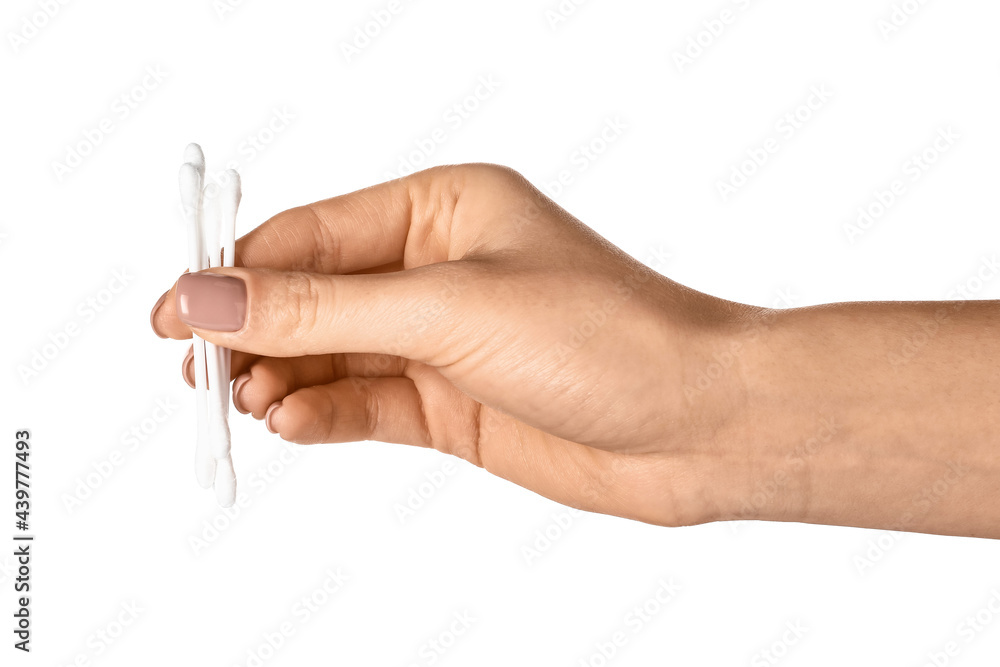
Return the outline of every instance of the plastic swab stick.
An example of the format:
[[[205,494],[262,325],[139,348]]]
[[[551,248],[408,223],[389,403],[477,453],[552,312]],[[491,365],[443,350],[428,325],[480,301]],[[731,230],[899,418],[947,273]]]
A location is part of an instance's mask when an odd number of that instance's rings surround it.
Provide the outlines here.
[[[223,267],[235,267],[235,259],[236,217],[242,194],[241,189],[241,179],[239,173],[230,168],[226,173],[227,181],[221,192],[220,198],[221,228],[223,248]],[[227,349],[225,353],[226,367],[226,378],[231,376],[231,352]]]
[[[218,397],[219,404],[210,406],[212,417],[220,422],[225,428],[224,433],[218,433],[212,438],[216,448],[216,469],[215,490],[218,503],[225,508],[235,503],[236,482],[231,453],[231,436],[228,428],[229,380],[231,369],[231,352],[228,348],[215,347],[217,353],[219,380],[216,385],[220,390],[212,395]],[[216,234],[220,244],[222,266],[234,266],[235,252],[235,220],[241,196],[241,188],[239,174],[234,170],[227,170],[225,184],[221,188],[212,208],[213,224],[205,233]],[[213,246],[213,266],[216,259]],[[221,456],[224,445],[225,456]],[[214,224],[218,224],[217,231]]]
[[[210,388],[208,393],[209,451],[217,460],[226,458],[229,454],[231,438],[228,423],[229,382],[227,377],[223,377],[225,366],[223,355],[224,349],[206,341],[206,355]],[[221,266],[222,245],[220,241],[221,231],[221,222],[219,218],[221,212],[217,198],[213,198],[207,202],[204,211],[203,241],[209,253],[209,267],[214,268]]]
[[[184,163],[181,167],[179,177],[182,205],[188,229],[188,256],[189,270],[193,272],[202,270],[207,256],[202,245],[201,222],[203,167],[205,160],[201,157],[201,169],[196,161]],[[204,341],[195,335],[193,341],[194,370],[196,390],[196,411],[197,425],[196,456],[196,475],[199,485],[206,489],[212,486],[216,472],[216,462],[209,450],[207,439],[207,383],[205,349]],[[195,143],[185,149],[185,157],[197,158],[201,152]]]
[[[231,507],[235,504],[235,500],[237,487],[235,472],[231,455],[227,455],[225,458],[217,460],[216,465],[215,491],[217,503],[222,507],[226,508]]]
[[[225,508],[235,504],[236,480],[231,453],[231,435],[228,424],[230,393],[231,351],[194,336],[194,355],[198,436],[196,454],[196,471],[199,484],[206,488],[214,486],[217,502]],[[205,160],[201,147],[193,143],[186,147],[180,174],[181,198],[188,230],[189,270],[194,271],[223,266],[234,266],[235,252],[235,219],[241,197],[240,175],[232,169],[226,172],[227,182],[211,197],[206,196]]]
[[[216,474],[214,483],[217,501],[223,507],[230,507],[235,502],[235,475],[231,458],[231,436],[228,423],[229,385],[227,373],[228,349],[206,342],[206,355],[210,388],[208,395],[209,442],[211,455],[216,458]],[[208,250],[210,267],[221,267],[223,249],[220,192],[206,200],[204,211],[203,242]]]
[[[208,267],[208,256],[203,237],[203,215],[204,204],[203,189],[205,178],[205,160],[203,151],[197,143],[191,143],[184,150],[184,161],[192,166],[197,173],[197,190],[195,198],[191,196],[189,179],[187,196],[182,196],[182,204],[189,216],[189,271],[197,271]],[[204,341],[195,335],[193,341],[193,354],[195,361],[196,386],[200,377],[203,388],[196,390],[196,408],[198,415],[198,437],[196,451],[196,473],[199,484],[204,488],[210,488],[215,475],[215,462],[209,451],[206,413],[207,405],[207,392],[210,385],[207,381]]]
[[[185,149],[183,159],[183,161],[192,164],[199,173],[203,180],[205,169],[205,161],[204,154],[199,144],[195,143],[190,143]]]

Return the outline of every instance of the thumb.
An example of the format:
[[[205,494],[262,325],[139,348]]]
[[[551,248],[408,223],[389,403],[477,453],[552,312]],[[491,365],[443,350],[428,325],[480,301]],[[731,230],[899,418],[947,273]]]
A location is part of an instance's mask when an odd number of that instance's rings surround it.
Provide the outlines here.
[[[241,268],[219,268],[181,275],[175,289],[175,311],[179,319],[206,341],[235,350],[266,356],[283,357],[331,353],[384,353],[427,362],[435,353],[433,342],[442,338],[436,334],[456,315],[457,297],[464,290],[460,267],[437,264],[387,274],[337,275]]]

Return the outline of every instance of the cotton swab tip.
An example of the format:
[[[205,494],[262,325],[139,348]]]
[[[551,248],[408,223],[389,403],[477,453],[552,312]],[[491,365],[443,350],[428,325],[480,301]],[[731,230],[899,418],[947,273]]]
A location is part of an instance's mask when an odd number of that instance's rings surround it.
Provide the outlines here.
[[[208,452],[217,459],[220,459],[230,455],[231,448],[231,435],[227,420],[217,411],[213,411],[210,420],[208,438]]]
[[[200,198],[202,177],[195,165],[189,162],[187,162],[181,165],[179,173],[179,183],[181,199],[184,209],[186,217],[193,219],[197,214],[197,204]]]
[[[202,174],[204,174],[205,168],[205,159],[204,154],[199,144],[195,143],[191,143],[184,149],[183,162],[190,163]]]
[[[229,169],[225,171],[227,185],[224,189],[228,201],[234,202],[233,207],[234,209],[238,207],[242,195],[241,178],[239,172],[234,169]]]
[[[215,492],[217,501],[220,506],[224,508],[230,507],[235,503],[236,495],[236,477],[231,456],[228,456],[217,461],[217,469],[215,483]]]
[[[184,160],[179,173],[180,194],[188,233],[189,267],[193,272],[222,265],[232,266],[235,253],[235,220],[242,192],[240,175],[234,169],[226,170],[224,180],[206,185],[206,165],[203,151],[197,143],[191,143],[184,149]],[[236,499],[236,481],[231,454],[231,435],[228,423],[230,351],[195,337],[194,353],[195,367],[197,434],[195,463],[197,483],[205,488],[214,487],[218,504],[225,508],[233,506]]]
[[[200,448],[196,455],[196,476],[199,486],[205,489],[212,488],[216,474],[216,459]]]

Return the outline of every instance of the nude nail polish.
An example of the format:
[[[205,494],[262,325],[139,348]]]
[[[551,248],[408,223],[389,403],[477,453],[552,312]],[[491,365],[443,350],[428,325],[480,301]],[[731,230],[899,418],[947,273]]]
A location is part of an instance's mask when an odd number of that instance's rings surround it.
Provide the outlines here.
[[[246,383],[251,377],[251,373],[243,373],[233,382],[232,393],[234,407],[242,414],[249,414],[249,411],[244,408],[241,402],[241,391]]]
[[[194,367],[193,346],[189,347],[188,351],[181,364],[182,376],[187,384],[192,388],[195,388],[194,375]]]
[[[175,299],[178,316],[182,321],[192,327],[225,332],[236,331],[242,328],[246,317],[247,298],[246,285],[241,279],[231,276],[207,273],[184,274],[178,279]]]
[[[265,414],[265,425],[271,433],[278,434],[278,431],[273,428],[272,423],[272,418],[273,412],[281,406],[281,402],[279,401],[271,404],[268,408]]]
[[[166,292],[162,295],[161,295],[153,307],[150,313],[150,327],[159,338],[164,339],[168,337],[158,331],[155,326],[154,320],[158,310],[165,300],[168,292]]]

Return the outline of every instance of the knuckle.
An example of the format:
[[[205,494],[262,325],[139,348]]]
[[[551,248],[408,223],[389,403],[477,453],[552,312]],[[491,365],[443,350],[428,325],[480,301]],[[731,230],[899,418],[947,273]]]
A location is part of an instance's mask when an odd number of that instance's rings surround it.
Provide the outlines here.
[[[325,272],[338,272],[344,260],[343,255],[343,244],[337,242],[329,225],[325,224],[319,210],[315,204],[309,204],[299,208],[309,223],[298,225],[304,234],[308,234],[312,253],[309,264],[317,270]]]
[[[257,388],[257,392],[265,391],[271,394],[287,394],[290,388],[287,365],[281,360],[271,357],[263,357],[252,365],[251,376]]]
[[[360,390],[362,394],[363,405],[362,426],[366,439],[374,439],[378,431],[381,407],[378,392],[373,390],[371,383],[360,385]]]
[[[517,182],[521,182],[525,180],[523,175],[516,170],[505,165],[483,162],[460,165],[458,168],[461,170],[462,175],[470,178],[496,181]]]
[[[320,290],[314,278],[304,273],[292,273],[288,275],[285,298],[291,315],[286,322],[285,334],[289,339],[301,342],[308,339],[311,333],[322,325],[321,312]]]

